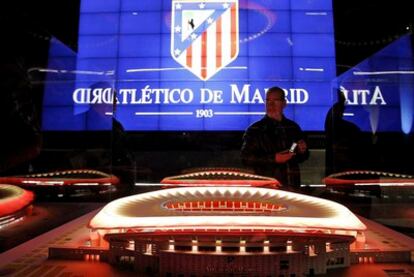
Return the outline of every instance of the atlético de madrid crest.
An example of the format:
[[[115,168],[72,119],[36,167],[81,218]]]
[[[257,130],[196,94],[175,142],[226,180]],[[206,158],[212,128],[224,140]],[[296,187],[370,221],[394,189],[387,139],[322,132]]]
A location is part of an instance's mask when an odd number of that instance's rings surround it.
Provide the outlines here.
[[[208,0],[204,1],[188,0],[172,0],[171,48],[171,55],[175,60],[202,80],[206,81],[237,58],[239,50],[239,31],[238,0],[220,1]]]

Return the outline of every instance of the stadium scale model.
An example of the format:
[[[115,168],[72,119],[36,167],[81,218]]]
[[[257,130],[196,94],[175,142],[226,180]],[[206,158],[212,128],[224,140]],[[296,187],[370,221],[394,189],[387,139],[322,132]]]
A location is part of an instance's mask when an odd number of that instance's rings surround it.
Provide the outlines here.
[[[92,192],[97,193],[103,193],[112,190],[114,186],[119,183],[118,177],[96,170],[81,169],[77,170],[73,170],[57,171],[45,173],[39,173],[23,175],[0,177],[0,183],[10,184],[21,187],[28,190],[38,192],[42,195],[49,194],[61,196],[67,195],[72,196],[81,195]]]
[[[301,276],[305,274],[324,274],[328,269],[349,266],[353,258],[350,252],[351,247],[362,247],[365,242],[365,225],[345,207],[337,203],[323,199],[277,189],[269,189],[278,186],[277,180],[231,170],[206,170],[168,177],[163,180],[164,189],[120,198],[107,204],[103,209],[89,221],[91,247],[49,247],[49,257],[63,259],[89,259],[105,261],[118,266],[129,266],[139,273],[160,276],[227,276],[231,275],[244,276]]]
[[[338,192],[360,197],[370,197],[375,196],[375,197],[391,199],[397,198],[401,200],[405,199],[411,202],[414,197],[414,191],[411,189],[414,188],[414,176],[406,174],[393,173],[377,171],[359,170],[355,171],[349,171],[331,174],[322,180],[326,187],[332,191]]]
[[[385,187],[389,186],[400,187],[414,187],[414,176],[406,174],[391,173],[385,172],[376,171],[360,170],[355,171],[349,171],[337,173],[332,174],[324,178],[323,181],[327,186],[334,187],[341,187],[345,188],[354,187]]]
[[[30,215],[32,210],[32,203],[34,199],[34,194],[31,192],[23,189],[16,186],[5,184],[0,184],[0,229],[12,223],[20,220],[26,215]]]

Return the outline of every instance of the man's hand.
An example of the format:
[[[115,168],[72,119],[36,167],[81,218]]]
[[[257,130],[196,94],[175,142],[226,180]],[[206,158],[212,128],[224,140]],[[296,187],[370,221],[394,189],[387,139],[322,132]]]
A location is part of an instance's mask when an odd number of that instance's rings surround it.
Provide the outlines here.
[[[279,152],[275,154],[275,162],[281,164],[285,163],[291,159],[295,154],[288,151],[288,150],[284,150],[286,151]]]
[[[296,143],[298,143],[297,148],[297,152],[301,154],[305,153],[307,150],[307,145],[305,141],[304,140],[300,140]]]

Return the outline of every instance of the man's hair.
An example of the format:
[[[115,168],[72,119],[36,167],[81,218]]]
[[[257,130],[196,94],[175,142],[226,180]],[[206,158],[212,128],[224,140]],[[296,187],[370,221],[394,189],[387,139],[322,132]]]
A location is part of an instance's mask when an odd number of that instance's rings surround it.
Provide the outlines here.
[[[284,99],[286,95],[285,94],[284,90],[282,88],[275,86],[273,87],[272,87],[267,90],[267,94],[270,93],[279,93],[282,97],[283,95],[283,99]]]

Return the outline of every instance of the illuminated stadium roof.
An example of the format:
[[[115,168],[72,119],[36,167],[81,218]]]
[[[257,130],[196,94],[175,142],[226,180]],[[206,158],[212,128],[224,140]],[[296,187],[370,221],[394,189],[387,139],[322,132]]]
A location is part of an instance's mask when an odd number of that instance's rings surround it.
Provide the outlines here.
[[[0,177],[0,183],[4,183],[16,185],[26,188],[42,187],[61,186],[71,185],[72,186],[106,186],[118,184],[119,180],[116,176],[108,174],[96,170],[82,169],[77,170],[70,170],[42,173],[30,174],[26,175],[12,176]]]
[[[12,185],[0,184],[0,218],[14,213],[24,208],[33,202],[34,197],[33,193]]]
[[[93,229],[131,229],[135,232],[147,232],[191,230],[195,231],[212,230],[219,232],[224,232],[230,230],[250,231],[299,232],[311,230],[326,233],[330,233],[338,230],[349,231],[361,231],[366,229],[365,225],[351,212],[345,207],[337,203],[323,199],[285,191],[271,189],[250,187],[226,187],[196,187],[174,188],[140,194],[119,199],[108,204],[89,222],[89,227]]]
[[[327,186],[340,187],[364,186],[362,187],[376,186],[407,187],[409,188],[414,186],[414,176],[411,175],[394,173],[376,171],[360,170],[355,171],[348,171],[337,173],[332,174],[324,178],[323,181]]]
[[[174,187],[183,186],[187,187],[194,186],[216,186],[220,185],[231,186],[242,186],[263,187],[276,188],[280,187],[280,183],[276,179],[268,177],[252,174],[251,173],[236,169],[211,169],[207,169],[199,170],[179,175],[164,178],[161,182],[166,187]]]

